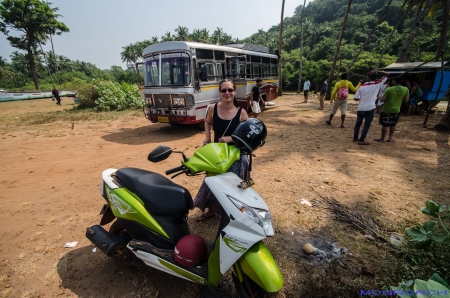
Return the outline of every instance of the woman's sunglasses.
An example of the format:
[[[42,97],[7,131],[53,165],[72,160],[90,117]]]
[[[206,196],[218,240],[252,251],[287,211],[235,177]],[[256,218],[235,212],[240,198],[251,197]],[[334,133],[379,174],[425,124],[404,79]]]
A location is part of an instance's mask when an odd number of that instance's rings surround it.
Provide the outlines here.
[[[234,92],[236,90],[229,88],[231,89],[220,89],[221,94],[222,93],[226,93],[228,91],[230,93]]]

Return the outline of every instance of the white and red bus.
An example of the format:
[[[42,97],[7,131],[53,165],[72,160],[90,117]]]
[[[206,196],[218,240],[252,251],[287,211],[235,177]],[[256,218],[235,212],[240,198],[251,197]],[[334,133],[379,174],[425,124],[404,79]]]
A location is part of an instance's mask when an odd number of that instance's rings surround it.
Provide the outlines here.
[[[263,85],[260,89],[262,97],[266,102],[275,99],[278,93],[278,56],[270,53],[266,47],[248,44],[234,44],[222,46],[192,42],[172,41],[151,45],[144,50],[143,55],[144,61],[136,64],[137,72],[140,67],[144,74],[144,84],[139,86],[142,99],[145,103],[144,112],[146,118],[153,122],[162,122],[174,124],[197,124],[204,125],[205,112],[209,104],[220,101],[218,83],[225,78],[231,78],[235,82],[237,91],[236,96],[240,106],[247,109],[247,100],[257,78],[263,79]]]

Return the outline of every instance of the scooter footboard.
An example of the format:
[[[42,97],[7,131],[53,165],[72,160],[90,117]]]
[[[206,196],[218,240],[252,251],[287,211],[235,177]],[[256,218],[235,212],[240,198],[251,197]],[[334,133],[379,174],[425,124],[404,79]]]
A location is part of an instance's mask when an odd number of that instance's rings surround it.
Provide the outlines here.
[[[269,251],[262,241],[260,241],[253,245],[234,265],[234,272],[241,283],[243,280],[243,273],[253,280],[257,284],[267,292],[276,292],[282,289],[283,279],[278,267]]]

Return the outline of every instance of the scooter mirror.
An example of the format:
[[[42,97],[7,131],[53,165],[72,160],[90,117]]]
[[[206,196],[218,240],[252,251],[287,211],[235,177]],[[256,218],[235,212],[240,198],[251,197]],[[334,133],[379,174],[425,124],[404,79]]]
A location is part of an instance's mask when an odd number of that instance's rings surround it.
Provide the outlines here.
[[[150,152],[148,156],[148,160],[155,163],[158,162],[162,161],[166,159],[171,155],[172,151],[172,150],[170,147],[162,145],[160,145],[154,149]]]

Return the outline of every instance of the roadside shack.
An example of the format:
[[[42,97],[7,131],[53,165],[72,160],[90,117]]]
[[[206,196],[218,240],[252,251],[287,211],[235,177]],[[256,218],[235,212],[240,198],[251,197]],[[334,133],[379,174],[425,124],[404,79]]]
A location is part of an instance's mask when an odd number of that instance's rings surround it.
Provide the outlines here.
[[[442,62],[430,62],[423,64],[423,62],[399,63],[394,63],[384,68],[385,71],[390,73],[390,77],[402,75],[405,80],[409,80],[410,82],[417,80],[421,89],[424,91],[421,100],[426,101],[431,101],[436,99],[436,95],[439,89],[438,101],[444,99],[445,93],[449,87],[450,83],[450,66],[447,65],[447,61],[444,61],[444,73],[441,87],[439,88],[442,72],[441,70]]]

